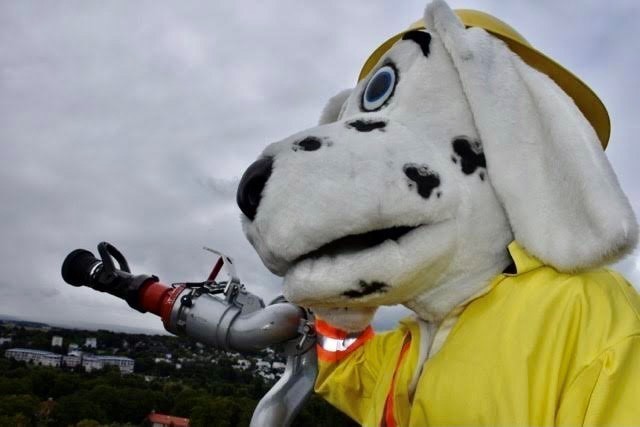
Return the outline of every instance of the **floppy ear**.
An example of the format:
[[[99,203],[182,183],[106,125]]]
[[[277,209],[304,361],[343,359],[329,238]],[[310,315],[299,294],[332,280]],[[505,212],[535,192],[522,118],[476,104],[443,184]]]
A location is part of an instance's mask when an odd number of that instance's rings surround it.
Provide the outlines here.
[[[596,266],[613,261],[632,250],[638,238],[637,225],[634,214],[602,149],[596,133],[570,97],[548,77],[527,65],[501,41],[479,28],[466,29],[447,5],[442,0],[436,0],[427,7],[425,19],[427,28],[441,38],[457,70],[483,145],[489,178],[508,216],[516,240],[533,255],[558,269],[567,271]]]
[[[337,121],[341,114],[348,98],[352,91],[352,89],[347,89],[340,92],[331,98],[329,100],[327,104],[322,111],[321,116],[319,121],[319,125],[321,125]]]

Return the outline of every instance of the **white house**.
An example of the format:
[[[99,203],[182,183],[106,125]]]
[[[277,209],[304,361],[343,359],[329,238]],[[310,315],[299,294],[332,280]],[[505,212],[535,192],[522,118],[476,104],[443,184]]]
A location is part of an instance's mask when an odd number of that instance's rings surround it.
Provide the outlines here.
[[[104,366],[117,366],[121,373],[133,373],[135,363],[133,359],[127,357],[113,356],[97,356],[102,361]]]
[[[87,354],[83,354],[82,359],[82,365],[87,372],[89,372],[93,370],[97,370],[101,369],[105,366],[102,361],[99,357]]]
[[[66,366],[67,367],[75,367],[81,364],[82,360],[81,356],[73,355],[66,355],[62,357],[62,365]]]
[[[31,362],[38,365],[44,366],[59,367],[61,363],[62,356],[51,352],[38,350],[17,348],[5,350],[5,357],[21,361]]]
[[[134,360],[130,358],[117,356],[97,356],[89,354],[84,354],[79,351],[75,351],[65,356],[46,351],[17,348],[5,350],[5,357],[17,360],[29,362],[43,366],[60,367],[60,366],[73,367],[80,365],[88,372],[108,366],[117,366],[122,374],[126,374],[133,373],[135,364]]]

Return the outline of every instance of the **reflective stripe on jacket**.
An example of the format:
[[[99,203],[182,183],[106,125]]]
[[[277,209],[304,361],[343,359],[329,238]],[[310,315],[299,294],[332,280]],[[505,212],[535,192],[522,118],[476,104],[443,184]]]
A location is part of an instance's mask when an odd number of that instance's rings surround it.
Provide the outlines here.
[[[432,352],[426,362],[420,362],[421,321],[411,318],[403,320],[396,330],[376,335],[369,329],[361,336],[348,336],[333,328],[333,343],[319,351],[319,372],[315,391],[362,425],[368,426],[515,425],[541,426],[562,425],[640,425],[640,296],[620,275],[605,268],[575,274],[560,273],[530,256],[514,242],[508,247],[518,272],[496,276],[484,293],[465,305],[436,353]],[[406,342],[409,346],[402,358],[401,351]],[[323,335],[323,325],[317,331]]]

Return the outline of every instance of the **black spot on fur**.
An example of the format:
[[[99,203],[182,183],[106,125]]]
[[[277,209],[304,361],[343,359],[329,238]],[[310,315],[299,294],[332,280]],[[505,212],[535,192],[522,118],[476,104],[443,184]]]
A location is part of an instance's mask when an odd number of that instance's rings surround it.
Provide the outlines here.
[[[434,189],[440,186],[440,179],[438,174],[430,170],[428,166],[410,163],[403,166],[403,170],[406,176],[417,185],[417,190],[419,195],[426,199],[428,199]]]
[[[384,121],[364,120],[360,119],[356,120],[346,123],[347,127],[354,128],[358,131],[363,132],[369,132],[377,129],[384,132],[387,123]]]
[[[402,40],[411,40],[417,43],[420,47],[425,57],[428,57],[430,52],[430,44],[431,38],[430,34],[424,31],[415,30],[407,32],[403,35]]]
[[[293,143],[293,148],[292,146],[293,151],[303,150],[304,151],[315,151],[322,147],[322,141],[316,137],[310,136],[298,141]]]
[[[351,298],[358,298],[376,293],[384,293],[388,291],[389,286],[383,282],[373,281],[369,283],[361,280],[358,284],[360,288],[359,290],[354,290],[346,291],[341,295]]]
[[[478,141],[471,141],[464,137],[455,138],[452,143],[454,152],[459,158],[462,172],[467,175],[473,174],[478,168],[486,168],[486,162],[481,143]],[[481,179],[484,180],[484,174],[481,173]]]

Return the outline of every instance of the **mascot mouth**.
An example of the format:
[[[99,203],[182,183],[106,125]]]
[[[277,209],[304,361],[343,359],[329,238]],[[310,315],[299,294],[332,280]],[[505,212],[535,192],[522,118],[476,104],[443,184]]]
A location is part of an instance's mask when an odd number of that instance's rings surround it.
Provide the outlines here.
[[[308,259],[316,259],[326,256],[333,257],[355,253],[378,246],[388,240],[398,241],[402,236],[422,226],[396,226],[388,228],[375,230],[364,233],[345,236],[341,238],[334,240],[312,251],[297,258],[294,262],[295,264]]]

